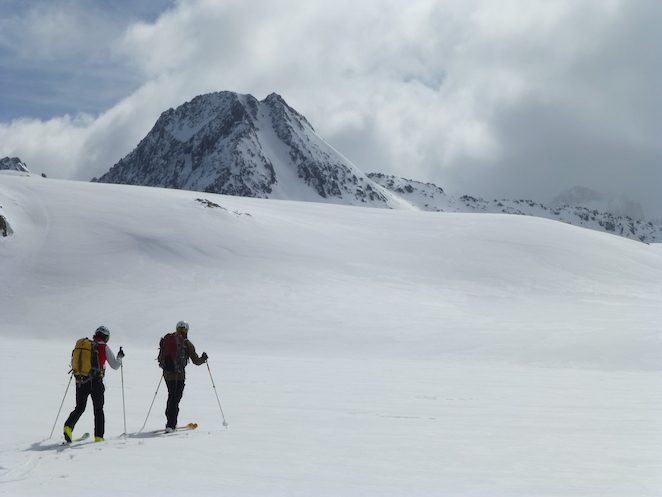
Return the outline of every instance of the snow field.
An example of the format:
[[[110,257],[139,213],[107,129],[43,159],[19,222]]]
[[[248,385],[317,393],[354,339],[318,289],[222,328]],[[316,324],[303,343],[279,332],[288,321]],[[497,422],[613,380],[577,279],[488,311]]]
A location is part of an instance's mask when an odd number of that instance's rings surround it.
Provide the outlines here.
[[[91,184],[0,174],[0,204],[15,233],[0,242],[0,307],[6,374],[0,382],[3,400],[0,422],[7,430],[0,446],[0,495],[89,495],[89,472],[103,467],[109,495],[178,495],[195,490],[199,495],[560,496],[657,496],[662,488],[662,436],[659,353],[661,349],[662,252],[659,248],[546,220],[502,215],[439,214],[248,199],[160,189]],[[128,432],[134,435],[142,424],[160,377],[155,358],[158,339],[182,318],[191,322],[190,336],[199,353],[206,350],[230,428],[224,429],[206,368],[190,366],[179,421],[200,423],[199,430],[166,438],[116,438],[123,432],[120,373],[109,369],[106,376],[107,442],[58,451],[47,438],[66,386],[69,355],[75,339],[90,334],[101,323],[111,328],[111,349],[124,345]],[[162,384],[147,429],[163,428],[166,389]],[[74,401],[70,391],[55,431],[56,440]],[[74,433],[92,430],[91,403]],[[207,198],[225,209],[206,209],[194,199]],[[26,367],[25,348],[32,358]]]
[[[54,379],[36,384],[26,375],[18,375],[11,388],[26,395],[13,397],[16,406],[34,405],[34,398],[43,399],[39,409],[3,411],[2,426],[14,426],[11,444],[4,443],[0,456],[2,492],[6,495],[40,495],[60,481],[63,494],[84,495],[89,489],[88,469],[107,468],[109,495],[178,495],[193,486],[204,495],[219,492],[235,495],[437,495],[441,492],[459,496],[482,495],[655,495],[661,483],[659,449],[662,436],[658,415],[662,402],[647,393],[659,386],[659,375],[639,372],[611,372],[528,367],[487,363],[374,360],[228,355],[210,349],[210,363],[229,425],[225,430],[205,366],[189,368],[180,422],[198,421],[201,428],[170,437],[140,438],[136,436],[155,392],[159,371],[151,361],[152,350],[129,350],[124,368],[129,439],[118,439],[123,430],[120,373],[109,371],[106,380],[107,443],[91,444],[58,451],[50,441],[32,446],[32,442],[48,434],[67,379],[49,359],[58,343],[33,342],[28,344],[41,360],[40,377]],[[162,384],[146,429],[161,428],[164,422],[165,390]],[[77,424],[76,435],[93,429],[92,415],[89,409]],[[57,441],[62,421],[74,405],[70,391],[54,437]],[[18,368],[19,355],[13,355],[8,366]]]

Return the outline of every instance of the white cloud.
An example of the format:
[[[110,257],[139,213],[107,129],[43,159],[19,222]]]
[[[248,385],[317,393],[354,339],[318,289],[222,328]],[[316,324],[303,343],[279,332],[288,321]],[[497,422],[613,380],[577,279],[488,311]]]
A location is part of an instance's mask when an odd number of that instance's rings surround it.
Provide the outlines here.
[[[81,160],[83,145],[89,128],[94,122],[90,116],[81,115],[74,118],[70,116],[43,121],[32,119],[20,119],[8,124],[0,124],[0,141],[2,145],[3,155],[28,158],[28,167],[34,172],[45,172],[51,174],[57,174],[57,177],[68,177],[74,174]]]
[[[80,62],[106,57],[107,43],[121,34],[122,27],[118,25],[117,20],[105,17],[96,9],[82,8],[74,0],[65,2],[38,2],[23,12],[1,18],[0,23],[0,45],[13,52],[19,58],[32,63],[56,61],[60,62],[76,60]]]
[[[110,52],[144,79],[140,89],[92,121],[63,118],[40,123],[20,121],[0,126],[0,154],[11,153],[56,175],[86,178],[102,173],[137,144],[163,110],[208,91],[234,90],[261,98],[275,90],[312,122],[318,132],[365,171],[382,171],[439,183],[443,187],[492,195],[513,194],[543,197],[580,182],[601,188],[611,176],[612,192],[622,186],[631,194],[652,197],[647,176],[656,174],[651,157],[659,163],[660,151],[656,144],[662,110],[657,95],[661,78],[652,41],[659,38],[653,19],[662,9],[651,1],[624,2],[617,0],[511,1],[352,1],[182,0],[152,23],[134,23],[108,45]],[[35,154],[46,146],[38,141],[55,122],[71,153]],[[642,179],[633,181],[630,173],[634,162]],[[46,165],[44,157],[57,158]]]

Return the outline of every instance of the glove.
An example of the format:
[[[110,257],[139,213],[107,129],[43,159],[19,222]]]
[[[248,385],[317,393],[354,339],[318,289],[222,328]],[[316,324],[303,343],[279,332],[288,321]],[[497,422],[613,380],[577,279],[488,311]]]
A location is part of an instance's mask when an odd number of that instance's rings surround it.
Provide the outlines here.
[[[125,356],[125,354],[123,350],[122,351],[122,347],[121,346],[117,355],[118,358],[121,359]]]
[[[205,352],[203,352],[201,356],[201,359],[205,362],[207,361],[208,357],[207,353]]]

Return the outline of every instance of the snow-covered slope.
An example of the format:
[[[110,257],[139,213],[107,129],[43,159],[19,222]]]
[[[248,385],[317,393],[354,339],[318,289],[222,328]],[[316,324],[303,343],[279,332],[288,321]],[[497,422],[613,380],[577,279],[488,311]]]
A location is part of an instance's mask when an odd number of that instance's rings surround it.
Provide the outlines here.
[[[175,109],[170,109],[162,114],[153,128],[135,149],[96,181],[102,182],[175,188],[253,197],[326,202],[355,205],[398,206],[398,201],[392,201],[390,193],[375,185],[360,170],[323,140],[304,117],[293,109],[278,95],[273,93],[260,102],[252,96],[224,91],[199,96]]]
[[[14,227],[15,239],[3,245],[4,273],[16,275],[3,287],[4,322],[39,337],[49,329],[50,309],[70,309],[63,323],[67,329],[80,329],[89,318],[106,308],[119,288],[125,301],[117,324],[122,327],[147,320],[158,322],[166,309],[171,309],[168,323],[189,307],[195,308],[203,329],[215,324],[217,309],[206,309],[209,290],[220,307],[241,292],[251,303],[253,318],[273,304],[261,301],[260,289],[273,284],[274,296],[288,288],[289,299],[277,302],[281,318],[298,322],[303,314],[331,320],[353,315],[342,308],[360,305],[364,312],[353,328],[372,330],[347,337],[359,349],[389,348],[380,327],[374,328],[374,316],[388,313],[393,326],[410,338],[430,330],[404,325],[421,312],[435,314],[445,300],[456,301],[455,289],[464,296],[467,282],[491,307],[494,297],[512,296],[511,306],[517,306],[537,289],[535,314],[549,325],[564,317],[554,317],[560,304],[583,312],[585,298],[591,300],[597,291],[621,297],[629,286],[648,289],[650,296],[662,287],[658,254],[633,242],[540,219],[504,216],[379,211],[216,196],[189,192],[13,177],[3,177],[2,187],[4,211]],[[456,322],[450,314],[443,317],[445,336],[437,345],[470,341],[472,354],[501,357],[506,343],[510,354],[527,361],[562,362],[566,357],[544,347],[528,332],[507,336],[496,354],[495,343],[478,338],[470,309],[458,304],[461,311]],[[622,346],[594,353],[599,341],[583,336],[587,350],[571,346],[571,354],[582,356],[581,363],[641,368],[641,356],[631,363],[610,362],[613,354],[621,355]],[[414,310],[411,297],[400,302],[392,295],[387,302],[358,299],[393,281],[402,281],[402,288],[419,296]],[[222,319],[232,323],[224,337],[234,343],[245,342],[246,316],[229,314]],[[301,331],[292,326],[286,348],[303,340],[328,342],[306,326]],[[298,305],[308,291],[320,292],[319,308]],[[611,338],[631,347],[637,340],[629,329]],[[146,307],[137,294],[159,290],[152,305]],[[195,199],[206,197],[224,208],[207,207]],[[31,305],[37,305],[43,312],[26,320]],[[423,340],[424,348],[414,354],[436,350]],[[249,340],[241,350],[261,346]],[[518,311],[530,317],[528,303]],[[348,287],[359,293],[349,300]],[[571,333],[567,346],[580,338]],[[548,304],[555,310],[547,317]],[[428,308],[422,302],[437,303]]]
[[[90,494],[90,470],[104,469],[104,494],[173,496],[192,491],[199,495],[338,496],[653,496],[659,494],[662,457],[659,418],[662,401],[650,393],[662,389],[659,355],[661,347],[662,252],[660,248],[540,218],[491,214],[434,213],[258,199],[155,188],[62,181],[0,173],[0,204],[14,229],[14,236],[0,239],[0,333],[4,346],[0,424],[6,428],[0,447],[0,491],[7,495],[81,496]],[[101,323],[111,328],[111,346],[127,350],[124,373],[128,438],[123,438],[122,384],[117,371],[106,374],[107,442],[61,451],[54,440],[39,442],[49,434],[66,387],[69,354],[75,339],[89,334]],[[191,322],[190,336],[199,351],[206,351],[229,426],[225,431],[206,367],[189,366],[180,420],[200,422],[199,431],[163,439],[138,435],[160,378],[155,359],[158,339],[181,318]],[[147,428],[163,426],[164,393],[161,386]],[[91,429],[91,405],[77,427],[77,433]],[[74,406],[70,391],[63,408],[64,416]]]
[[[662,225],[653,222],[618,214],[628,207],[624,201],[619,204],[614,200],[609,204],[595,192],[596,197],[589,192],[579,189],[558,198],[552,207],[530,200],[501,199],[487,200],[469,195],[457,196],[449,195],[436,185],[379,173],[369,173],[369,178],[402,198],[415,207],[428,211],[481,213],[498,213],[533,216],[561,221],[573,225],[614,234],[647,243],[662,243]],[[629,206],[629,211],[637,212],[636,206]],[[608,206],[614,208],[614,211],[603,209]],[[591,202],[595,199],[602,199],[599,203]],[[602,207],[603,211],[596,208]]]

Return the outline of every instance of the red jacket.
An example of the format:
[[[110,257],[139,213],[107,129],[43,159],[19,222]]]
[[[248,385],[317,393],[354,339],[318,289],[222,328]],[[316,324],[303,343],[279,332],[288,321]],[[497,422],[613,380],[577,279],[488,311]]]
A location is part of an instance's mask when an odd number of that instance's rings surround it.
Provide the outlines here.
[[[117,359],[114,354],[110,348],[106,343],[99,339],[94,339],[97,346],[99,368],[103,371],[105,368],[106,361],[113,369],[117,370],[121,365],[121,359]]]

